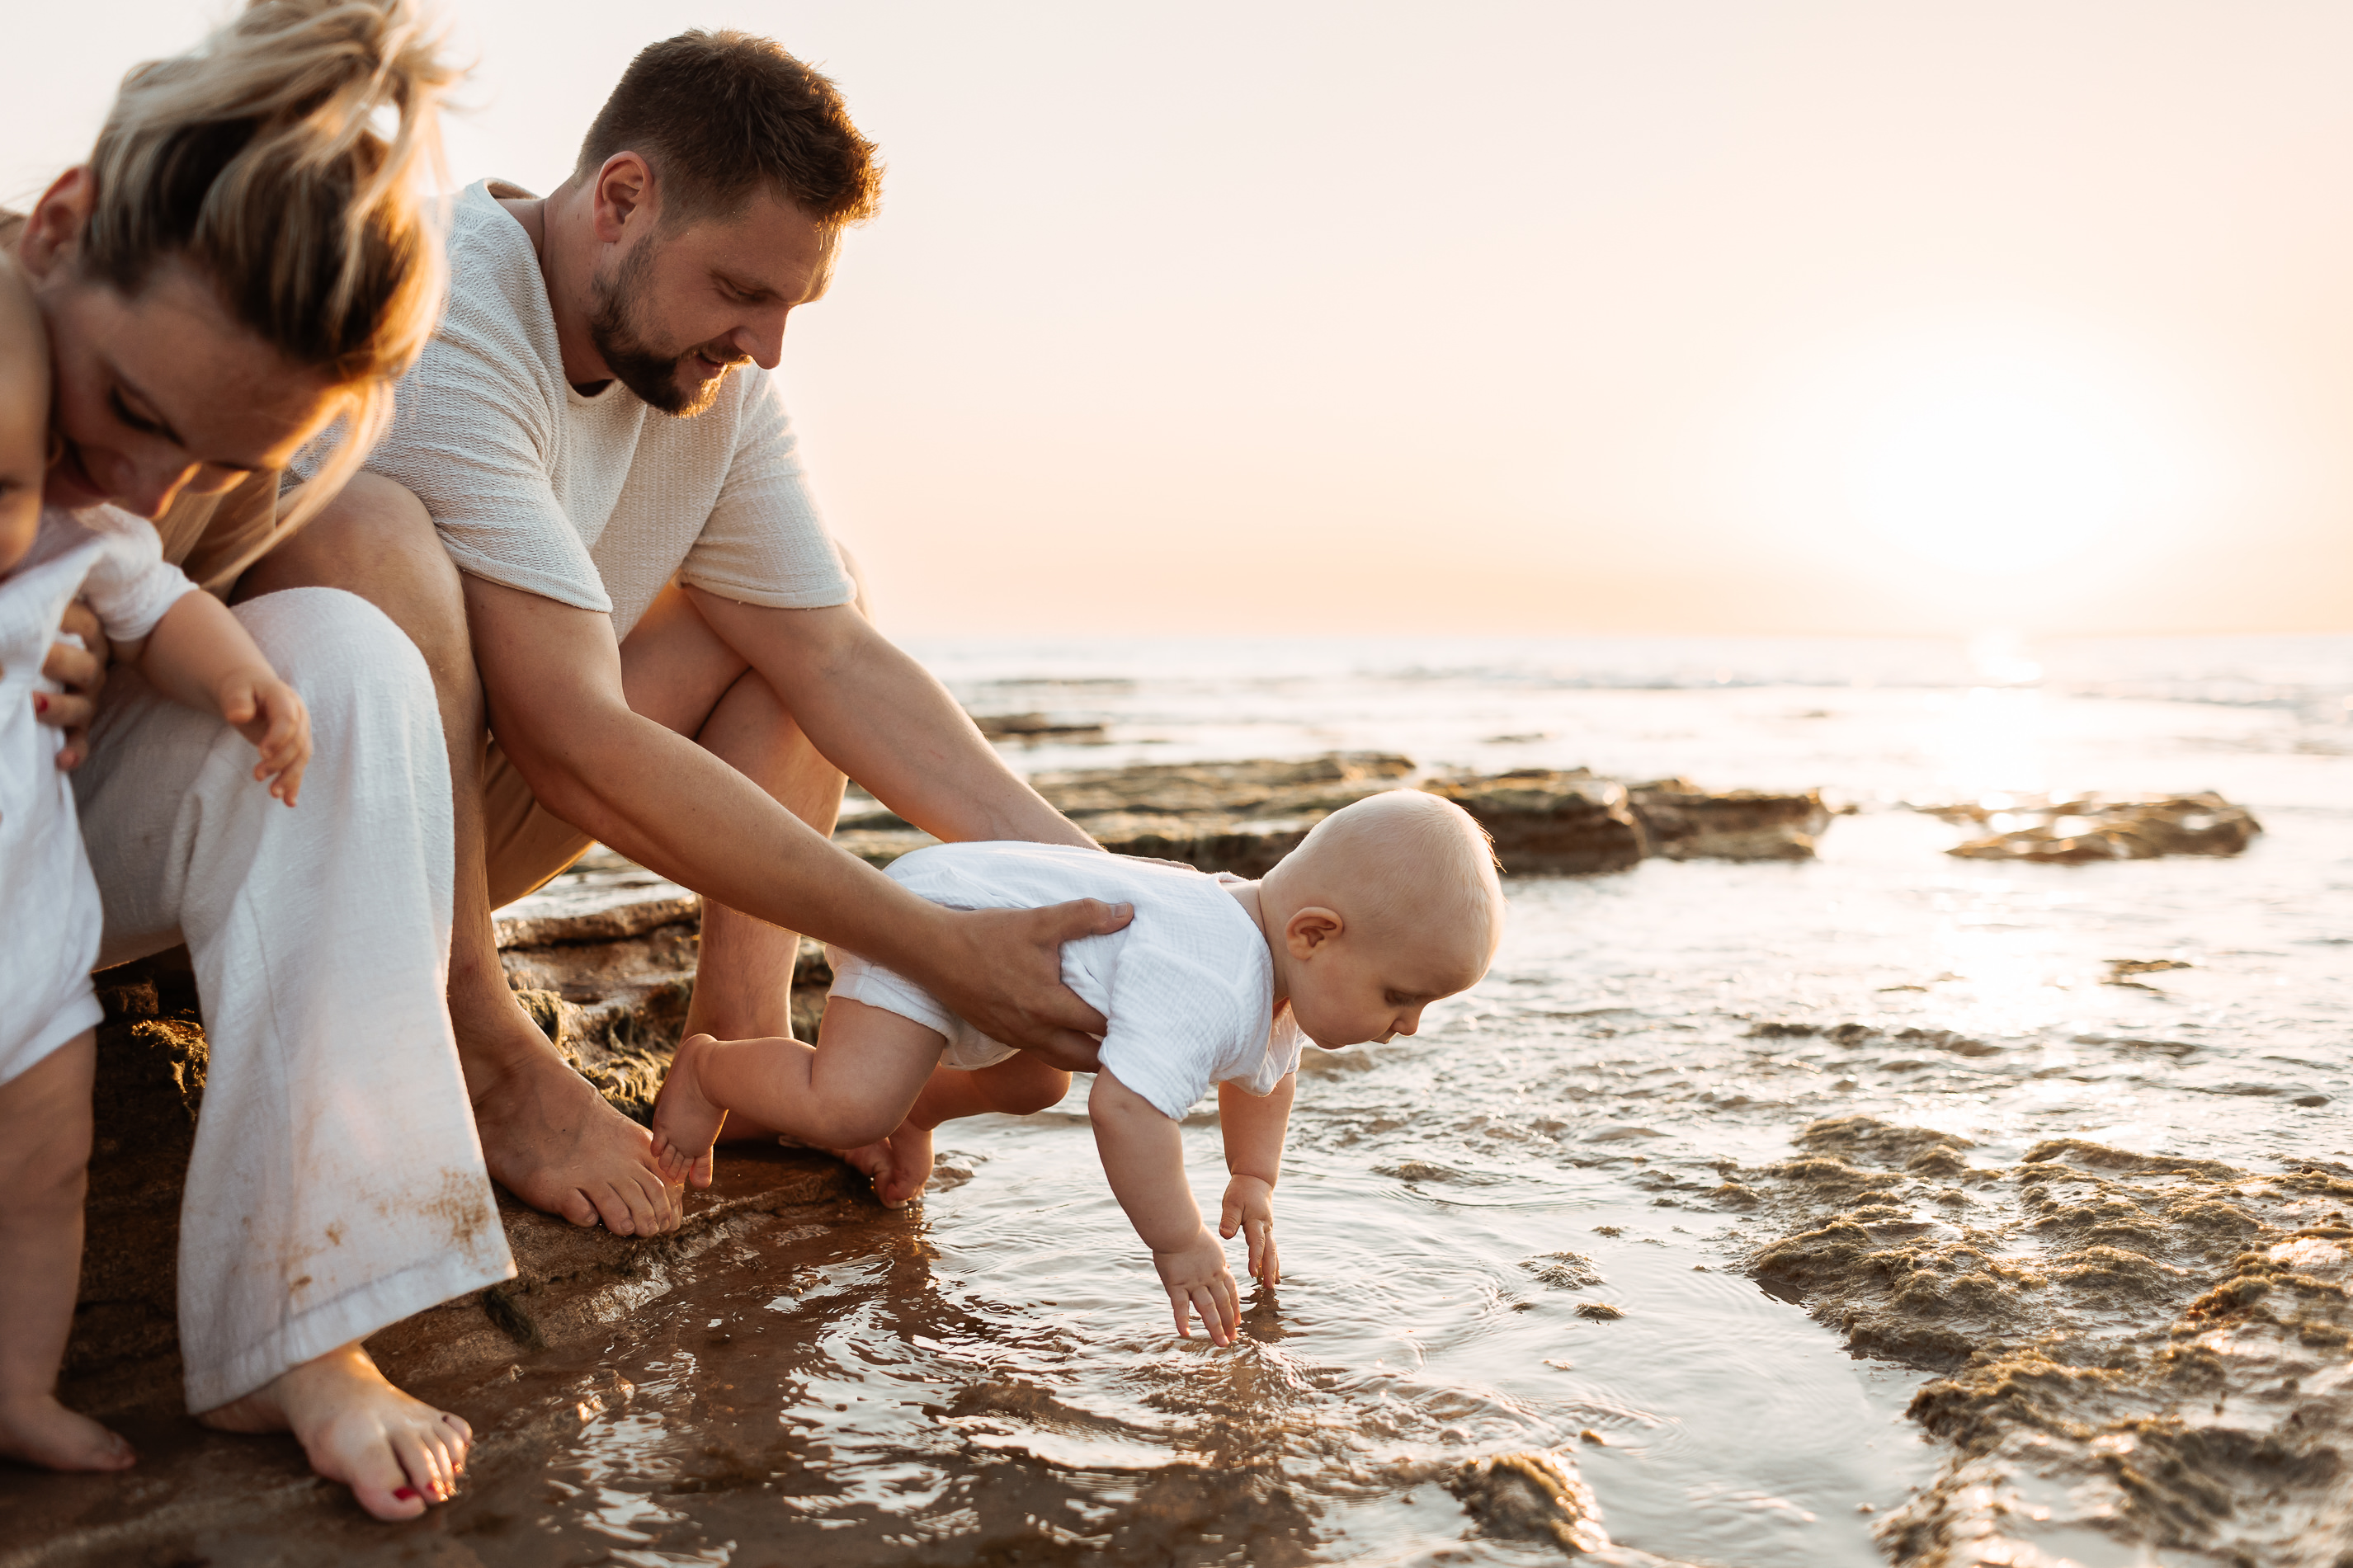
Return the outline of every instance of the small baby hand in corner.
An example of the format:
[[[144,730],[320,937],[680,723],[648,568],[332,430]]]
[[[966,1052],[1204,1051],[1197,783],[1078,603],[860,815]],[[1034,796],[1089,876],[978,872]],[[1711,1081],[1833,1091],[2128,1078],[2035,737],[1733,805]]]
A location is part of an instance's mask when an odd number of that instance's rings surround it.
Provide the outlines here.
[[[1272,1226],[1272,1185],[1261,1177],[1237,1173],[1230,1178],[1221,1205],[1219,1237],[1229,1239],[1240,1231],[1247,1238],[1249,1275],[1269,1287],[1280,1282],[1279,1261]]]
[[[296,805],[301,779],[311,752],[310,722],[305,704],[293,689],[266,667],[248,667],[230,671],[216,682],[216,695],[221,717],[254,744],[260,753],[254,775],[258,781],[269,780],[269,794],[290,807]]]
[[[1188,1338],[1191,1314],[1198,1310],[1205,1330],[1215,1345],[1225,1346],[1233,1343],[1240,1323],[1237,1289],[1220,1244],[1202,1227],[1187,1246],[1169,1251],[1154,1250],[1155,1266],[1167,1292],[1180,1337]]]

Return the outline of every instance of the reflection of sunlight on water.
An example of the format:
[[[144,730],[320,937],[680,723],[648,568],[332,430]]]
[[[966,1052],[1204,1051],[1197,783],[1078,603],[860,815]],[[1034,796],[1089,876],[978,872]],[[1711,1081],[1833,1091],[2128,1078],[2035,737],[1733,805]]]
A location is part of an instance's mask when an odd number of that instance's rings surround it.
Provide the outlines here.
[[[1939,777],[1952,799],[1974,802],[1989,810],[2000,811],[2049,791],[2050,721],[2039,687],[2043,668],[2015,632],[1995,628],[1979,634],[1968,644],[1968,660],[1983,684],[1970,688],[1932,740]]]

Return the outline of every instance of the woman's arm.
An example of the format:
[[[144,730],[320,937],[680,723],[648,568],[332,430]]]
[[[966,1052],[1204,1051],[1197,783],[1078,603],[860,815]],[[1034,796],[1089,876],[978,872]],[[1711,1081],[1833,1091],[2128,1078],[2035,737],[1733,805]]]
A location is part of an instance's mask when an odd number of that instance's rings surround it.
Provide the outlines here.
[[[1102,1162],[1114,1194],[1140,1237],[1152,1250],[1155,1267],[1167,1292],[1180,1336],[1189,1337],[1190,1313],[1197,1310],[1214,1344],[1230,1344],[1239,1325],[1237,1290],[1220,1244],[1206,1231],[1185,1174],[1181,1131],[1176,1122],[1105,1070],[1097,1076],[1088,1106]]]

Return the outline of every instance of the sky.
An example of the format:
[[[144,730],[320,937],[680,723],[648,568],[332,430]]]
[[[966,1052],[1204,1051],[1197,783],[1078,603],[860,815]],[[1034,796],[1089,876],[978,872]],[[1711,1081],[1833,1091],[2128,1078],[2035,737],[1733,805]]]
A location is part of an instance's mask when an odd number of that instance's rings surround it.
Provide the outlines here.
[[[866,569],[885,626],[910,634],[1815,633],[2353,631],[2353,9],[2337,1],[1981,0],[1968,6],[1869,0],[1122,5],[444,0],[456,51],[478,63],[448,130],[453,175],[551,188],[633,51],[691,25],[761,31],[831,74],[889,164],[881,215],[849,236],[832,293],[792,319],[780,373],[829,522]],[[115,0],[16,17],[0,112],[0,198],[19,203],[86,150],[123,68],[191,43],[223,4]]]

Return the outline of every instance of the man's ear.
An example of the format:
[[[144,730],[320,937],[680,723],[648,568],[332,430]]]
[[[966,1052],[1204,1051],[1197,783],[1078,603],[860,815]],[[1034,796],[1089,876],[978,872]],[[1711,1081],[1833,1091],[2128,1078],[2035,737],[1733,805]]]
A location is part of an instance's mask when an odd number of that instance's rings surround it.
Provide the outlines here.
[[[618,243],[633,219],[642,222],[654,216],[654,177],[649,166],[638,153],[623,151],[611,155],[598,170],[592,189],[593,226],[597,241],[607,244]]]
[[[25,271],[35,279],[45,279],[70,262],[75,256],[95,201],[95,184],[87,166],[76,166],[62,173],[34,205],[19,238],[18,259]]]
[[[1294,912],[1284,925],[1285,949],[1295,960],[1307,961],[1339,936],[1344,929],[1343,918],[1335,911],[1323,906],[1307,906]]]

